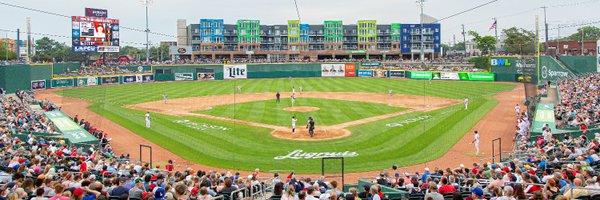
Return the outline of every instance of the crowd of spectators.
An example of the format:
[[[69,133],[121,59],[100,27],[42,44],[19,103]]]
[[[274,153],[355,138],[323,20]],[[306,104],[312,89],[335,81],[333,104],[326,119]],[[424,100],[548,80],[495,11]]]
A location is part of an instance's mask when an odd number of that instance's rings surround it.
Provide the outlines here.
[[[600,74],[589,74],[570,79],[564,79],[557,82],[557,86],[559,91],[560,101],[555,108],[555,115],[558,128],[559,127],[578,127],[582,130],[587,130],[587,129],[597,125],[600,120],[600,113],[599,102],[600,102],[598,90],[600,89]]]
[[[14,96],[0,95],[0,132],[6,132],[16,134],[21,134],[31,132],[35,132],[56,133],[52,126],[51,122],[41,113],[33,111],[29,106],[31,104],[38,103],[45,111],[50,111],[58,109],[55,105],[45,100],[38,101],[34,99],[32,94],[30,92],[19,90]]]

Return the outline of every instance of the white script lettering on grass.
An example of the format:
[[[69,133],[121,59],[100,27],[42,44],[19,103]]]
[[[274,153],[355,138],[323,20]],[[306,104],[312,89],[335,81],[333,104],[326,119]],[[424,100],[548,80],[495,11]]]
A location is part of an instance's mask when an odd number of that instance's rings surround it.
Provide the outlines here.
[[[178,123],[190,128],[202,131],[207,130],[218,130],[225,131],[229,130],[229,128],[221,126],[193,122],[189,120],[176,120],[172,122]]]
[[[390,123],[386,124],[386,126],[391,127],[398,127],[398,126],[402,127],[402,126],[410,124],[416,122],[424,120],[431,118],[431,116],[429,115],[426,115],[418,117],[415,118],[407,119],[403,121],[395,123]]]
[[[342,152],[303,152],[303,150],[295,150],[284,156],[278,156],[274,157],[275,160],[292,159],[317,159],[325,157],[355,157],[359,155],[357,152],[352,152],[348,151]]]

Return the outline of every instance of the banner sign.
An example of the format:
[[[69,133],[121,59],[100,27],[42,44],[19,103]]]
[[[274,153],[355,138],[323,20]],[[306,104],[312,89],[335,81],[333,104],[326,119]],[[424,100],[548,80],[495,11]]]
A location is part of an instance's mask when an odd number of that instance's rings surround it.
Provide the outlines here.
[[[367,50],[350,50],[349,53],[352,54],[366,54],[367,52]]]
[[[60,132],[64,134],[68,140],[72,143],[95,142],[99,140],[93,136],[83,129],[68,116],[60,111],[52,111],[50,112],[46,112],[44,113],[48,118]]]
[[[224,65],[223,68],[223,73],[224,79],[246,79],[247,77],[247,65]]]
[[[154,80],[154,75],[136,75],[136,82],[153,82]]]
[[[322,77],[344,77],[345,75],[345,64],[321,64]]]
[[[395,70],[391,70],[387,73],[389,73],[389,77],[394,78],[404,78],[405,76],[405,71]]]
[[[137,80],[136,76],[123,76],[122,78],[122,82],[125,84],[129,83],[133,83],[137,82]],[[141,83],[141,78],[140,81]]]
[[[361,68],[377,68],[381,66],[381,63],[379,62],[364,62],[362,63],[361,64]]]
[[[458,73],[452,73],[444,72],[440,72],[440,79],[443,80],[460,80]]]
[[[85,8],[85,16],[88,17],[92,17],[107,18],[108,16],[107,12],[108,13],[106,9],[101,9],[89,8]]]
[[[74,79],[52,79],[51,82],[51,88],[69,87],[75,86],[74,85]]]
[[[428,80],[432,79],[433,74],[431,73],[433,72],[426,72],[412,71],[410,74],[410,78],[413,79],[419,79]]]
[[[175,81],[186,81],[193,80],[193,74],[191,73],[175,73]]]
[[[358,77],[372,77],[373,75],[373,71],[371,70],[359,70],[358,73]]]
[[[34,80],[32,81],[31,82],[31,90],[39,90],[46,89],[46,81],[44,80]]]
[[[209,80],[215,80],[215,73],[199,73],[197,74],[198,80],[202,81]]]
[[[494,73],[468,73],[468,80],[475,81],[493,81],[495,80],[495,76]]]
[[[441,76],[440,72],[432,72],[432,79],[435,80],[440,80],[440,76]]]
[[[119,82],[119,78],[118,76],[116,77],[101,77],[101,83],[102,85],[109,84],[118,84]]]
[[[374,70],[373,72],[373,76],[376,77],[387,77],[387,70]]]
[[[169,47],[169,54],[172,55],[191,55],[192,53],[192,47],[190,46],[173,46]]]
[[[86,77],[84,78],[78,78],[77,86],[93,86],[98,85],[98,81],[97,77]]]
[[[345,77],[356,77],[356,65],[354,64],[345,64]]]

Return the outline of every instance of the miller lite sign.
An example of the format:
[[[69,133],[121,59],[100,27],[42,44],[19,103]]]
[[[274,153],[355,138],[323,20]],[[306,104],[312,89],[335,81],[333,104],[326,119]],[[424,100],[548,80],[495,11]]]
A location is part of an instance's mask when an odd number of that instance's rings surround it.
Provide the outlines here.
[[[247,65],[225,65],[222,67],[224,67],[223,71],[224,79],[246,79],[247,77]]]

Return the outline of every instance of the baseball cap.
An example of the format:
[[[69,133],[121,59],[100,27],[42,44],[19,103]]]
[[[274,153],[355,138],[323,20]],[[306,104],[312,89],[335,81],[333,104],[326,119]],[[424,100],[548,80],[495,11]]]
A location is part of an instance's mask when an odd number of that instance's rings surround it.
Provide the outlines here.
[[[158,189],[157,187],[154,193],[155,197],[155,199],[157,199],[158,200],[166,198],[165,197],[165,191],[162,187],[158,187]]]
[[[475,188],[471,190],[472,193],[478,196],[483,196],[483,190],[480,188]]]
[[[140,178],[136,178],[134,182],[137,184],[137,183],[141,183],[144,181]]]
[[[146,199],[146,198],[153,193],[150,192],[144,192],[142,195],[142,199]]]
[[[423,170],[427,171],[431,170],[427,167]]]
[[[73,193],[74,196],[79,196],[83,195],[83,190],[80,188],[76,188]]]
[[[191,191],[191,192],[193,195],[197,195],[199,191],[198,188],[194,187]]]

